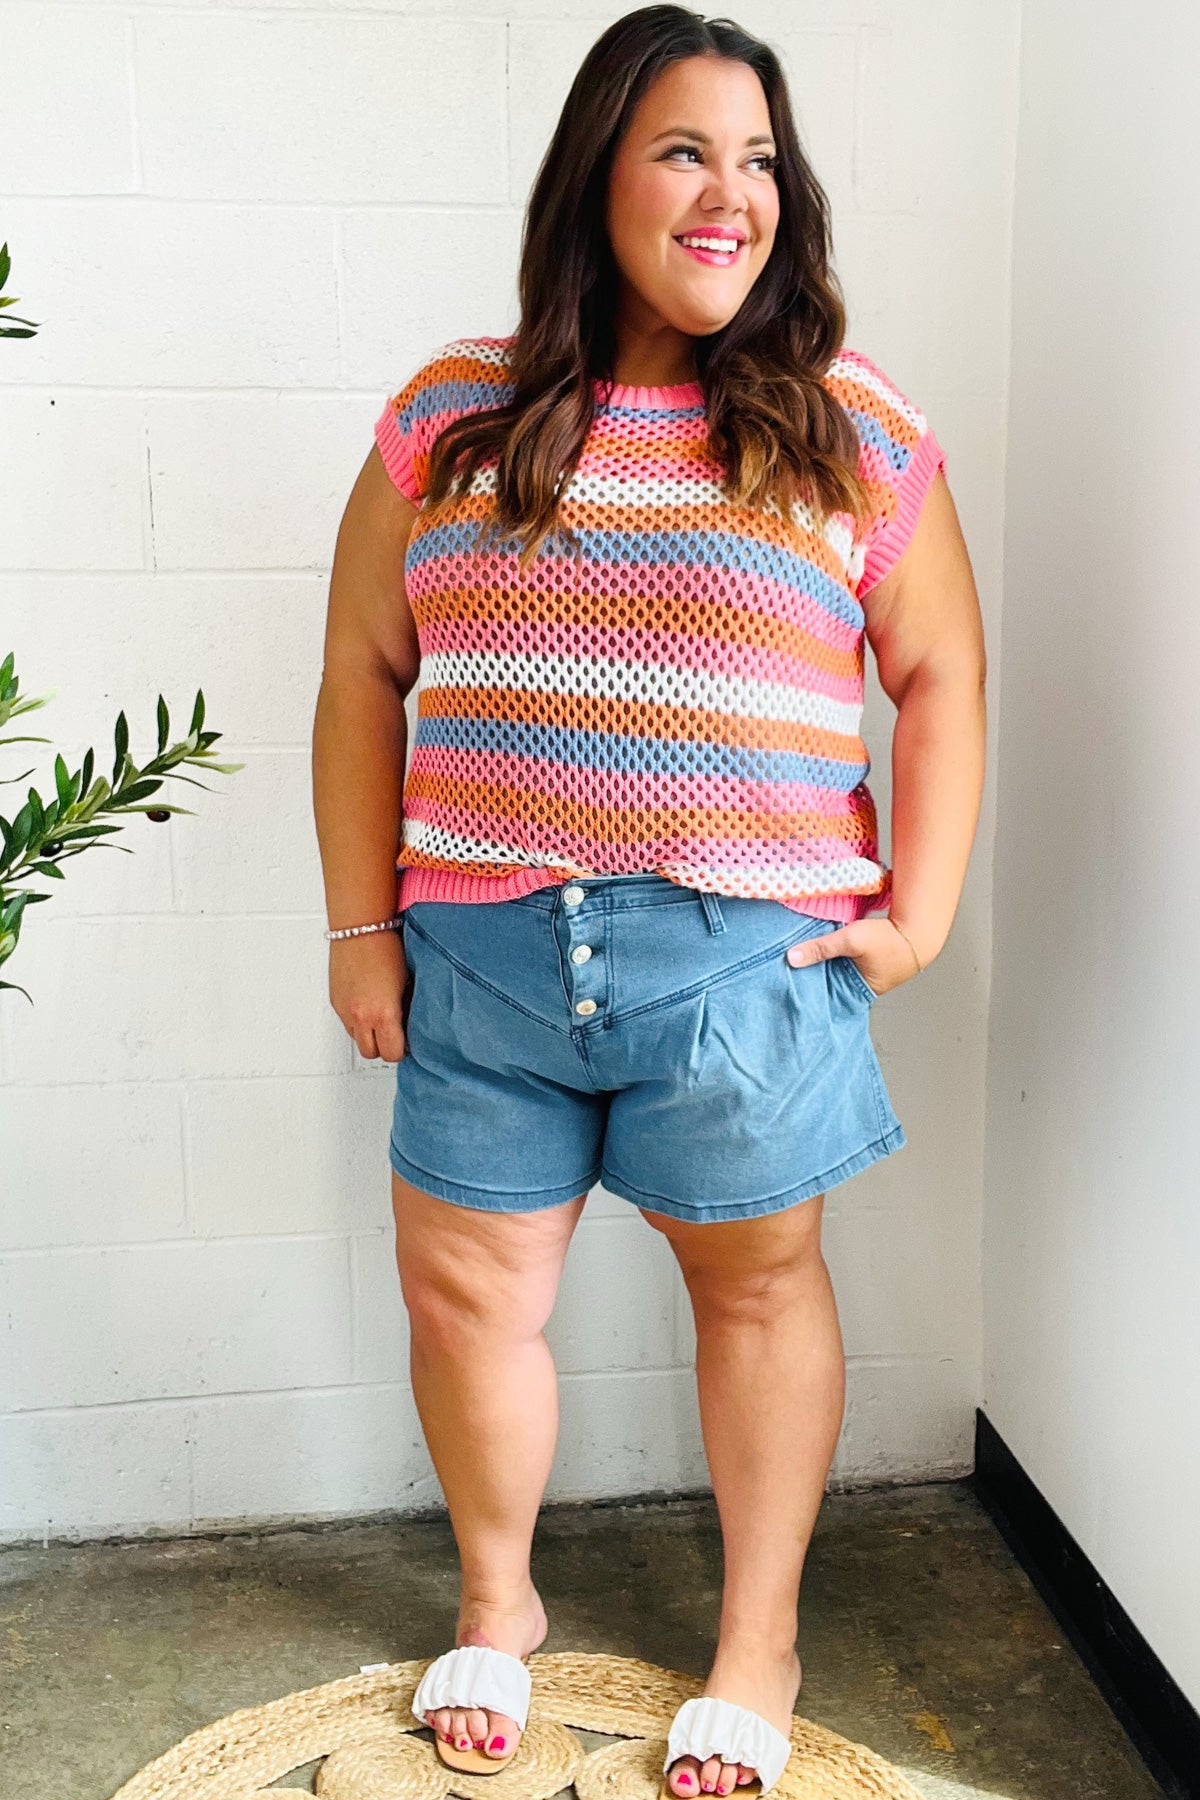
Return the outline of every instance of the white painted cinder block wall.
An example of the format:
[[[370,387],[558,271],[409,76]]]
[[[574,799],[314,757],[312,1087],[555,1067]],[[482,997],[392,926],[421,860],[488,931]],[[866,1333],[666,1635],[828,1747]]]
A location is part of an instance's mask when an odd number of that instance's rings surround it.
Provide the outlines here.
[[[432,346],[457,334],[512,329],[521,205],[568,84],[588,44],[619,11],[563,0],[466,0],[454,5],[93,1],[0,8],[5,99],[3,227],[17,268],[9,286],[40,335],[0,347],[0,651],[15,648],[25,691],[57,694],[30,722],[77,761],[90,742],[104,768],[117,709],[127,709],[135,754],[150,755],[160,689],[182,733],[198,684],[235,776],[167,794],[196,814],[127,830],[135,855],[91,851],[29,921],[13,973],[35,996],[0,995],[0,1537],[21,1541],[427,1506],[440,1500],[408,1390],[405,1322],[392,1253],[387,1153],[392,1070],[360,1060],[327,1003],[323,903],[310,802],[309,741],[335,527],[384,398]],[[758,0],[737,13],[785,53],[804,136],[832,200],[853,344],[873,355],[924,406],[944,443],[992,637],[998,630],[1018,25],[1016,1]],[[950,1476],[968,1470],[981,1367],[979,1246],[992,831],[991,792],[953,939],[930,972],[876,1009],[872,1027],[909,1147],[829,1194],[826,1239],[848,1353],[849,1395],[834,1484]],[[665,1243],[626,1202],[596,1190],[575,1238],[550,1333],[562,1375],[562,1427],[549,1497],[600,1496],[703,1486],[687,1301]],[[890,806],[890,709],[871,675],[865,724],[882,822]]]
[[[1089,9],[1085,41],[1071,0],[1041,0],[1025,16],[1013,287],[1013,340],[995,895],[995,966],[987,1113],[984,1404],[990,1419],[1193,1704],[1200,1707],[1200,1549],[1195,1506],[1200,1483],[1200,1210],[1195,1148],[1200,942],[1193,922],[1200,856],[1196,671],[1200,658],[1200,610],[1188,536],[1200,486],[1198,288],[1200,284],[1200,127],[1195,106],[1200,18],[1190,0],[1153,0],[1131,33],[1127,8],[1110,0]]]

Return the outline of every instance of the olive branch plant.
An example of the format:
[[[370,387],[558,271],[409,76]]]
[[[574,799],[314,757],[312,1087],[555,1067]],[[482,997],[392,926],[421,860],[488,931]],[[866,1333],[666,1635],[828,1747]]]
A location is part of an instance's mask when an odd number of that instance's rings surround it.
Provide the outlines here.
[[[70,772],[60,752],[54,761],[55,797],[46,804],[33,786],[12,821],[0,815],[0,968],[17,949],[25,907],[51,898],[51,892],[40,892],[23,885],[31,876],[64,880],[61,863],[91,847],[132,850],[99,841],[122,830],[120,825],[97,822],[99,815],[111,817],[143,811],[151,822],[164,823],[173,812],[192,813],[189,807],[143,804],[168,777],[202,787],[207,785],[179,772],[179,763],[201,764],[220,774],[231,774],[246,766],[240,763],[225,764],[212,761],[211,746],[222,734],[203,730],[205,709],[202,689],[197,691],[188,736],[168,747],[169,713],[161,692],[157,701],[157,752],[144,768],[138,768],[130,755],[128,726],[124,710],[118,716],[114,732],[115,757],[111,781],[94,773],[94,755],[89,746],[79,770]],[[11,720],[46,703],[54,694],[21,698],[12,651],[0,666],[0,735]],[[29,338],[37,334],[37,322],[15,318],[11,324],[2,314],[18,297],[0,295],[0,338]],[[0,247],[0,290],[6,285],[12,266],[6,241]],[[0,745],[52,741],[35,735],[0,736]],[[20,991],[32,1002],[26,988],[0,979],[0,988]],[[0,777],[3,786],[28,777],[32,769],[19,776]]]
[[[151,822],[164,823],[172,813],[192,813],[193,808],[146,803],[168,777],[205,788],[207,784],[181,772],[179,764],[197,764],[220,774],[232,774],[246,765],[213,761],[211,747],[222,733],[204,730],[205,704],[202,690],[197,691],[188,736],[168,746],[170,723],[168,708],[160,692],[157,702],[157,747],[155,756],[140,769],[130,755],[128,723],[122,710],[113,729],[115,756],[111,780],[94,773],[94,752],[89,747],[78,770],[71,772],[60,752],[54,763],[55,797],[46,803],[31,785],[25,802],[11,821],[0,815],[0,968],[16,951],[25,907],[52,897],[23,885],[31,877],[66,879],[60,864],[94,846],[131,851],[127,846],[100,842],[123,828],[102,819],[144,812]],[[10,721],[46,703],[52,695],[20,697],[13,652],[0,664],[0,734]],[[17,743],[50,743],[48,738],[29,735],[1,735],[0,746]],[[0,980],[0,989],[15,988],[32,1001],[27,991],[16,983]],[[3,784],[22,780],[34,771],[26,769],[20,776],[0,777]]]

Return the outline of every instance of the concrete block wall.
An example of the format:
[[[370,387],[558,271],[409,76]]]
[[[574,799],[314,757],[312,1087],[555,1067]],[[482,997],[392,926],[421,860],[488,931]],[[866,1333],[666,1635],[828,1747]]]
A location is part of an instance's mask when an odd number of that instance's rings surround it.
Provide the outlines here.
[[[361,1060],[327,1003],[323,904],[310,795],[310,734],[335,529],[383,399],[432,345],[461,333],[511,330],[522,202],[576,66],[615,10],[570,0],[462,0],[462,4],[125,0],[26,5],[0,7],[0,63],[7,71],[2,216],[21,313],[42,323],[37,338],[0,344],[0,652],[14,648],[25,691],[57,694],[30,722],[76,763],[89,743],[111,767],[113,720],[126,708],[135,756],[151,754],[160,690],[182,735],[198,685],[236,775],[165,795],[195,809],[74,860],[51,902],[31,910],[12,973],[34,996],[0,995],[0,1540],[82,1537],[431,1505],[440,1498],[408,1388],[406,1325],[393,1258],[386,1151],[393,1070]],[[929,412],[945,445],[986,608],[997,627],[1017,0],[797,0],[756,4],[736,15],[785,54],[803,137],[833,201],[838,265],[852,305],[848,341],[871,353]],[[848,1353],[849,1399],[833,1482],[929,1478],[967,1469],[980,1368],[978,1255],[991,801],[952,942],[929,974],[876,1009],[872,1027],[909,1148],[829,1193],[826,1238]],[[667,1245],[626,1202],[596,1190],[575,1237],[550,1333],[561,1371],[562,1425],[551,1498],[697,1488],[706,1482],[694,1392],[690,1309]],[[865,723],[882,821],[887,821],[892,710],[871,683]],[[32,766],[45,793],[51,746],[23,746],[0,773]]]

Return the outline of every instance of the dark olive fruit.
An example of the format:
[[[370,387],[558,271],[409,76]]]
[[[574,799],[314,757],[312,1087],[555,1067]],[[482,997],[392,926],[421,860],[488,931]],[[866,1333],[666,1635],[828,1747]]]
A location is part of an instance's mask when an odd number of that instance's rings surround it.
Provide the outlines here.
[[[153,822],[165,822],[171,816],[169,811],[165,809],[158,808],[148,810],[146,814],[147,819]]]

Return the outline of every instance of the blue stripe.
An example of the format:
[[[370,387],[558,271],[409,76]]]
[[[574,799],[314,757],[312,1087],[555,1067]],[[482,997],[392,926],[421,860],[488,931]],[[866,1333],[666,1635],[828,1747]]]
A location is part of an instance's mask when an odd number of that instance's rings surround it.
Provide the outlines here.
[[[871,761],[851,763],[799,753],[689,740],[657,739],[493,719],[475,719],[419,714],[413,747],[444,748],[540,758],[568,766],[657,778],[712,776],[767,783],[795,782],[847,793],[868,775]]]
[[[606,562],[662,568],[669,577],[673,596],[686,601],[684,587],[692,570],[773,580],[816,601],[830,617],[858,629],[864,621],[864,610],[846,588],[807,558],[789,549],[721,530],[639,530],[625,531],[583,528],[577,532],[586,563]],[[472,520],[432,525],[411,534],[404,568],[417,568],[440,557],[468,555],[474,548],[478,528]],[[566,554],[557,559],[542,546],[537,561],[560,561],[573,568],[573,559]],[[506,551],[498,540],[498,553],[516,559],[516,550]]]
[[[912,450],[893,439],[887,432],[879,420],[859,409],[847,406],[847,410],[856,422],[860,439],[878,450],[886,459],[898,475],[903,473],[912,455]]]

